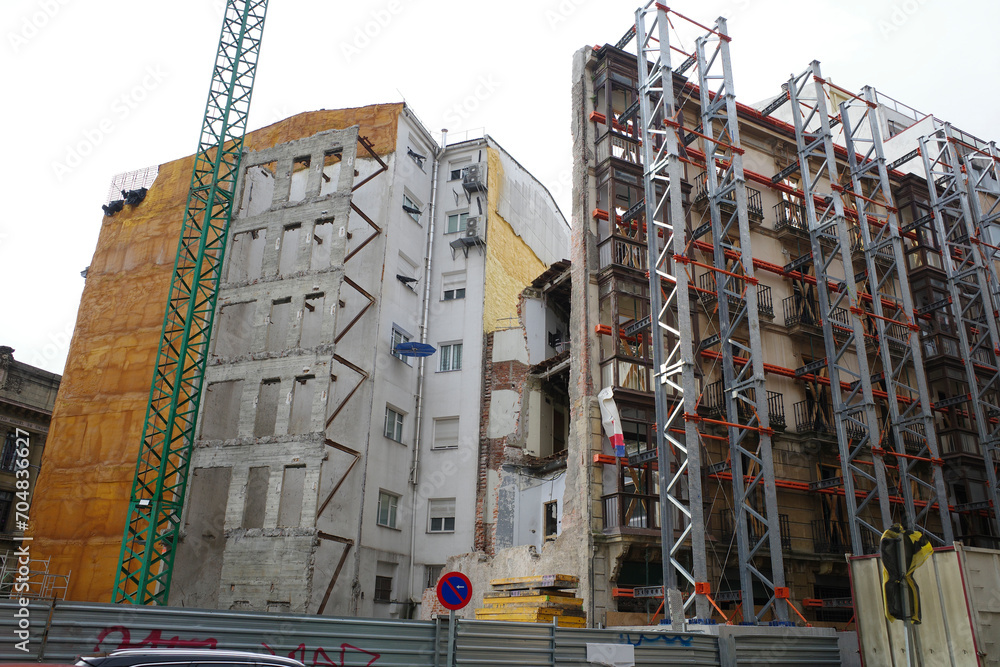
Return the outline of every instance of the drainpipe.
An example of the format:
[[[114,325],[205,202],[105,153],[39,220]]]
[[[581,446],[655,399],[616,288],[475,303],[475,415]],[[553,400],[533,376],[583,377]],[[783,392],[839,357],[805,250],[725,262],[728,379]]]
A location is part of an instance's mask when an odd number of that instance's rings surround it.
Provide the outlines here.
[[[408,599],[411,603],[419,604],[420,600],[414,600],[414,561],[416,522],[416,509],[423,414],[423,396],[426,356],[419,359],[415,409],[416,417],[415,428],[414,449],[409,478],[411,489],[411,514],[408,587]],[[429,314],[429,305],[431,297],[431,275],[435,225],[435,209],[439,161],[447,145],[447,129],[442,129],[441,146],[435,157],[432,170],[432,187],[430,201],[428,207],[428,232],[425,256],[423,300],[420,328],[420,343],[426,343]]]

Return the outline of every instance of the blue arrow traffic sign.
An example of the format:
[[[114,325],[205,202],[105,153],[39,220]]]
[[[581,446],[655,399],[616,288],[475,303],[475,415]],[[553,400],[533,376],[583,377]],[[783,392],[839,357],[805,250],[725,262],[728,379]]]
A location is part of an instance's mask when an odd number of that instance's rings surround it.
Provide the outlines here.
[[[470,603],[472,592],[472,586],[468,577],[460,572],[450,572],[443,575],[437,585],[437,598],[443,606],[451,611],[462,609]]]

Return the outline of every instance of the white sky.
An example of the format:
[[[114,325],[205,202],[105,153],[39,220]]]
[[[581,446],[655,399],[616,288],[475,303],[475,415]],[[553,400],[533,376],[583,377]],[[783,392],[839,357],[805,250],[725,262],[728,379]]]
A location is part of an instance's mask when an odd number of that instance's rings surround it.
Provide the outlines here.
[[[2,114],[4,158],[0,162],[5,203],[0,222],[0,344],[13,346],[17,360],[62,373],[84,281],[79,272],[91,262],[102,220],[102,206],[112,175],[176,159],[195,152],[225,0],[3,0],[0,16],[0,89],[6,90]],[[634,21],[635,0],[506,0],[496,3],[465,0],[378,0],[371,2],[271,0],[253,98],[251,130],[300,112],[406,100],[432,132],[447,126],[452,136],[483,127],[551,190],[569,217],[571,56],[581,46],[616,42]],[[983,139],[995,139],[1000,90],[993,82],[1000,67],[1000,45],[988,36],[1000,20],[1000,3],[968,0],[798,0],[671,0],[666,5],[707,25],[721,14],[729,18],[737,97],[748,104],[777,94],[782,83],[818,58],[827,77],[854,91],[867,84],[925,113],[932,113]],[[694,33],[680,29],[683,46],[692,51]]]

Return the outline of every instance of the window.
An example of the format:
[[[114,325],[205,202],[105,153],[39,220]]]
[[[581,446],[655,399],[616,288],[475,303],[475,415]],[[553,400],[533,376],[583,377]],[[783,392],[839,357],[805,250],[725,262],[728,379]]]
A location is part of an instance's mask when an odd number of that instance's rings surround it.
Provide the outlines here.
[[[384,435],[389,438],[398,442],[402,442],[402,428],[404,415],[387,406],[386,409]]]
[[[439,371],[450,371],[461,370],[462,366],[462,353],[463,343],[455,343],[441,346],[441,354]]]
[[[434,419],[433,443],[432,449],[447,449],[458,447],[459,430],[459,417],[446,417]]]
[[[429,519],[428,532],[437,533],[454,532],[455,528],[455,498],[448,499],[431,499],[429,502]]]
[[[446,233],[450,234],[455,233],[464,232],[466,226],[466,222],[468,217],[468,212],[462,213],[452,214],[448,216]]]
[[[464,271],[450,274],[444,274],[442,277],[443,300],[449,300],[464,299],[466,294],[466,275]]]
[[[12,503],[13,503],[13,493],[9,491],[0,491],[0,533],[6,532],[9,515]]]
[[[419,205],[406,195],[404,193],[402,208],[416,223],[420,221],[421,210]]]
[[[2,453],[0,456],[0,470],[11,472],[15,469],[16,436],[14,431],[9,431],[6,435]]]
[[[380,576],[376,576],[375,580],[374,601],[385,603],[391,602],[392,596],[392,577]]]
[[[450,172],[449,181],[462,180],[462,168],[457,169],[451,169]]]
[[[552,501],[544,503],[544,538],[555,537],[558,533],[558,501]]]
[[[380,491],[378,505],[378,509],[377,524],[389,528],[396,528],[397,511],[399,496],[388,492]]]
[[[426,579],[425,588],[435,588],[442,573],[444,565],[425,565]]]
[[[411,337],[408,333],[393,325],[391,344],[391,352],[392,356],[409,365],[411,364],[410,358],[399,353],[396,350],[397,345],[410,341]]]

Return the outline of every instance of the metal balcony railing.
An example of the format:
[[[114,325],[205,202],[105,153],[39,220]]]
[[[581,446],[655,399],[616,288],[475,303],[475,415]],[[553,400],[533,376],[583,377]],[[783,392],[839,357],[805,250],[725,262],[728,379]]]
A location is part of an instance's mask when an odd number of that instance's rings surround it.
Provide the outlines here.
[[[610,266],[617,266],[643,272],[647,270],[648,264],[647,247],[645,243],[639,243],[613,236],[602,242],[599,246],[599,261],[601,270]]]
[[[763,208],[761,192],[758,190],[750,187],[746,187],[747,199],[747,213],[751,221],[760,223],[763,219]],[[707,173],[703,172],[695,178],[695,202],[701,202],[707,200],[708,196],[707,177]],[[731,210],[736,207],[735,193],[729,193],[729,196],[722,200],[722,206]]]
[[[815,302],[811,299],[798,295],[793,295],[782,300],[782,307],[785,327],[790,327],[798,325],[810,325],[818,327],[822,327],[822,321],[818,314],[819,310]],[[849,333],[850,326],[848,310],[837,306],[831,313],[830,319],[834,327],[834,333]]]
[[[774,207],[775,218],[774,231],[780,231],[785,228],[808,233],[807,215],[804,206],[787,201],[782,201]]]
[[[701,290],[697,293],[706,305],[713,303],[717,300],[717,285],[714,273],[705,273],[698,277],[698,283]],[[760,315],[773,318],[774,314],[772,291],[770,287],[759,283],[757,289],[758,311]],[[740,278],[731,283],[733,288],[742,294],[745,290],[744,281]],[[730,294],[728,302],[732,305],[738,305],[743,301],[742,297]]]
[[[814,550],[816,554],[840,554],[852,552],[849,523],[841,521],[831,521],[823,519],[818,519],[811,522],[813,538]],[[879,546],[876,537],[872,532],[866,530],[861,533],[862,546],[866,554],[877,553]]]
[[[720,539],[725,543],[732,541],[735,535],[735,524],[732,510],[724,509],[719,513],[721,525]],[[787,514],[778,514],[781,548],[785,550],[791,550],[791,539],[789,518]],[[748,526],[748,537],[753,542],[758,541],[764,534],[764,528],[759,521],[751,519]]]
[[[724,393],[721,379],[706,386],[702,396],[701,406],[704,413],[711,417],[720,417],[726,413],[723,398]],[[777,430],[785,430],[786,422],[782,393],[767,390],[768,417],[770,427]],[[737,401],[737,411],[742,422],[747,420],[753,415],[753,407],[748,403],[741,401]],[[752,387],[748,392],[750,398],[755,400],[755,391]]]
[[[659,525],[657,520],[659,495],[616,493],[602,496],[604,523],[604,530],[628,528],[647,529],[659,529]]]
[[[797,433],[814,433],[836,437],[836,430],[832,406],[825,393],[817,400],[806,400],[795,403],[793,409]],[[863,435],[864,431],[850,422],[846,422],[845,427],[849,438],[854,439],[859,438]],[[854,416],[861,418],[860,414]]]

